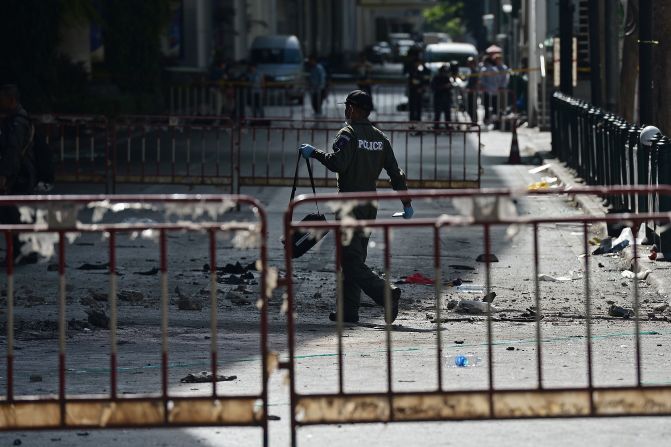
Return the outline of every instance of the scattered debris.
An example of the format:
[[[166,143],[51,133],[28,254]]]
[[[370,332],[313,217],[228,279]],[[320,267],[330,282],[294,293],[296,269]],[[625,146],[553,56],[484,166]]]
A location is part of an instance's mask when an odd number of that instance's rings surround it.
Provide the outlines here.
[[[108,300],[108,294],[104,292],[98,292],[94,290],[90,289],[88,291],[91,299],[95,300],[97,302],[107,302]]]
[[[669,308],[669,304],[668,303],[664,303],[653,308],[655,312],[660,312],[660,313],[665,311]]]
[[[538,167],[530,169],[527,171],[531,174],[536,174],[548,169],[552,166],[552,165],[548,163]]]
[[[482,301],[470,300],[461,300],[456,307],[455,310],[456,313],[476,315],[481,315],[487,313],[488,306],[493,314],[499,310],[495,306],[491,305],[486,302]]]
[[[435,283],[434,282],[432,278],[427,277],[420,273],[415,273],[413,274],[405,277],[404,279],[404,283],[411,284],[431,285]]]
[[[487,293],[482,299],[483,302],[487,302],[489,303],[493,302],[494,298],[496,297],[496,293],[492,291],[492,292]]]
[[[464,344],[464,340],[455,340],[454,343],[459,345]]]
[[[78,267],[77,266],[77,270],[84,270],[88,271],[93,270],[107,270],[109,267],[109,263],[99,264],[95,264],[85,263]]]
[[[134,303],[140,302],[144,299],[144,295],[141,292],[133,290],[122,290],[116,295],[120,301],[124,301]]]
[[[574,271],[570,271],[568,276],[564,276],[554,277],[550,275],[544,274],[539,275],[538,278],[539,281],[558,282],[567,282],[575,280],[582,279],[582,275],[578,274]]]
[[[213,381],[213,377],[212,372],[204,371],[198,373],[190,373],[179,381],[182,383],[210,383]],[[216,374],[216,382],[227,381],[232,381],[237,379],[237,376],[226,376]]]
[[[268,415],[268,420],[271,421],[277,421],[281,420],[280,416],[274,415]]]
[[[646,270],[641,272],[635,273],[631,271],[627,270],[621,272],[622,277],[630,279],[634,279],[645,280],[647,277],[651,272],[651,270]]]
[[[482,263],[488,262],[492,263],[493,262],[499,262],[499,260],[495,254],[489,254],[489,256],[485,255],[486,254],[481,254],[476,258],[476,262],[484,262]]]
[[[29,377],[29,381],[34,383],[35,382],[42,382],[43,379],[41,375],[37,374],[31,374]]]
[[[463,284],[456,287],[456,291],[460,292],[473,293],[481,294],[485,293],[486,287],[481,285],[467,284]]]
[[[608,315],[614,317],[623,318],[627,319],[633,317],[635,314],[633,310],[612,304],[608,310]]]
[[[230,291],[226,293],[225,298],[232,302],[234,304],[239,306],[252,304],[251,303],[251,302],[238,293],[237,293],[233,291]]]
[[[513,346],[509,346],[505,349],[508,351],[514,351],[515,349],[515,347]]]
[[[454,264],[450,264],[449,267],[456,270],[463,270],[474,271],[475,269],[474,267],[465,265]]]
[[[92,326],[97,327],[104,329],[109,329],[109,318],[103,309],[96,308],[92,308],[88,310],[87,309],[88,321]]]
[[[153,268],[147,271],[134,272],[134,274],[146,276],[150,276],[155,275],[159,273],[160,269],[156,267]]]
[[[313,294],[313,299],[321,299],[322,297],[321,293],[319,292],[315,292],[314,296]]]
[[[201,311],[203,307],[202,301],[187,296],[182,293],[177,285],[174,290],[178,297],[177,305],[179,310],[192,311]]]
[[[448,310],[452,310],[452,309],[456,308],[459,303],[459,301],[457,300],[450,300],[447,304],[447,308]]]

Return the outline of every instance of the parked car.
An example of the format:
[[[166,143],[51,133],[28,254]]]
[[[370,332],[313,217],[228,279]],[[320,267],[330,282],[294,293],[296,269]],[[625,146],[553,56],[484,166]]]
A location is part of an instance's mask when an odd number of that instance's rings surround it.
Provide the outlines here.
[[[367,60],[373,63],[382,63],[387,62],[392,60],[392,50],[391,46],[388,42],[384,41],[380,41],[366,48],[366,56]]]
[[[303,54],[298,37],[291,35],[268,35],[256,37],[251,45],[250,54],[250,60],[257,65],[257,69],[267,82],[286,84],[289,89],[289,98],[302,101],[304,93]]]
[[[478,51],[474,45],[467,43],[461,43],[451,42],[449,43],[440,43],[427,45],[424,51],[424,61],[432,73],[436,73],[442,65],[451,63],[456,60],[459,65],[461,73],[468,75],[469,71],[465,66],[468,58],[473,57],[477,59],[478,55]]]

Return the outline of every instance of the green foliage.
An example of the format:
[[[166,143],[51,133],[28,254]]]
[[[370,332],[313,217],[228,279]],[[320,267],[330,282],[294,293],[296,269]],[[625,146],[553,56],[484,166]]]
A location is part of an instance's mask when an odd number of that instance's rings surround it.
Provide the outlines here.
[[[443,32],[447,33],[454,38],[460,38],[464,33],[463,16],[464,4],[463,0],[439,0],[437,5],[424,10],[425,30],[435,32]]]

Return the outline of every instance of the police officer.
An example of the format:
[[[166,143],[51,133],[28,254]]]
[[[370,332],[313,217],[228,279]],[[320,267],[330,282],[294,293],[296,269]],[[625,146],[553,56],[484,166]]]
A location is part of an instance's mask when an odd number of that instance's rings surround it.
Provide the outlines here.
[[[9,195],[26,195],[32,193],[36,183],[35,178],[34,156],[32,150],[34,130],[27,113],[21,105],[19,91],[15,85],[9,84],[0,86],[0,115],[4,115],[0,127],[0,194]],[[20,223],[20,215],[16,206],[2,206],[0,210],[0,223],[13,225]],[[23,257],[18,235],[14,234],[13,239],[14,260],[19,264],[37,262],[37,253],[32,253]]]
[[[424,64],[421,59],[417,56],[408,72],[408,100],[409,120],[413,122],[422,120],[422,108],[424,92],[429,86],[431,78],[431,72]]]
[[[405,174],[399,167],[390,143],[384,134],[370,123],[368,117],[373,107],[370,95],[360,90],[355,90],[348,95],[345,101],[346,126],[340,130],[336,136],[330,153],[319,150],[308,144],[301,144],[300,151],[304,159],[315,158],[330,170],[337,173],[338,192],[367,192],[376,190],[376,182],[383,167],[389,175],[393,189],[397,191],[407,191]],[[351,243],[342,247],[342,265],[344,277],[344,313],[343,318],[344,322],[356,323],[359,319],[360,294],[362,290],[379,305],[384,306],[385,281],[365,264],[369,237],[362,229],[354,232]],[[372,220],[376,218],[377,208],[371,204],[356,206],[352,211],[353,217],[358,220]],[[401,290],[391,285],[392,308],[389,323],[393,322],[397,316]],[[414,213],[410,200],[405,200],[403,218],[410,219]],[[332,321],[336,321],[336,313],[331,313],[329,317]]]

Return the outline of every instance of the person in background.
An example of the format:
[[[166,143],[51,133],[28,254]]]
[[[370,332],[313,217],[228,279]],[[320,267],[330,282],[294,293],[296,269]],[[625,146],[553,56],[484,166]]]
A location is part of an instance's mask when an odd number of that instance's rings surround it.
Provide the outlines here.
[[[422,120],[422,106],[424,93],[430,85],[431,73],[429,69],[424,64],[421,59],[417,56],[408,72],[408,98],[409,120],[412,122],[417,122]]]
[[[444,115],[446,128],[449,127],[447,123],[451,121],[452,93],[453,83],[447,65],[442,65],[439,69],[438,73],[434,76],[431,82],[431,86],[433,93],[434,123],[432,128],[437,129],[440,127],[441,115]]]
[[[468,57],[466,66],[470,72],[467,75],[465,87],[466,89],[466,109],[472,123],[478,123],[477,108],[477,104],[479,85],[479,80],[477,63],[474,57]]]
[[[497,79],[498,69],[491,54],[487,54],[484,59],[480,71],[480,77],[479,84],[483,93],[485,113],[484,120],[485,125],[490,125],[493,120],[493,116],[497,115],[498,91],[500,81]]]
[[[256,118],[264,118],[264,111],[262,103],[262,91],[264,80],[263,76],[257,71],[257,67],[255,63],[251,63],[248,65],[247,80],[249,85],[251,108],[252,106],[252,116]]]
[[[357,86],[360,90],[364,91],[372,97],[370,73],[372,69],[372,65],[366,60],[365,53],[361,52],[359,55],[357,61],[354,66],[355,74],[356,78]]]
[[[35,130],[26,111],[21,105],[18,87],[12,84],[0,86],[0,115],[4,116],[0,124],[0,194],[7,195],[25,195],[32,194],[37,182],[33,146]],[[13,244],[13,260],[15,265],[35,263],[39,260],[36,252],[22,253],[22,243],[18,235],[14,233],[12,238]],[[0,223],[11,225],[20,224],[20,214],[17,206],[2,206],[0,210]],[[3,263],[9,262],[6,257]]]
[[[326,71],[322,65],[318,63],[315,55],[310,55],[308,62],[309,71],[308,80],[308,90],[310,94],[313,111],[316,117],[322,117],[322,106],[326,93],[326,88],[327,80]]]
[[[496,75],[494,76],[497,90],[497,96],[503,99],[503,95],[507,95],[507,91],[510,79],[509,69],[503,61],[503,57],[501,53],[495,53],[493,56],[493,62],[496,69]],[[501,122],[501,115],[505,112],[501,109],[502,105],[499,98],[494,111],[495,119],[495,128],[500,128]]]

